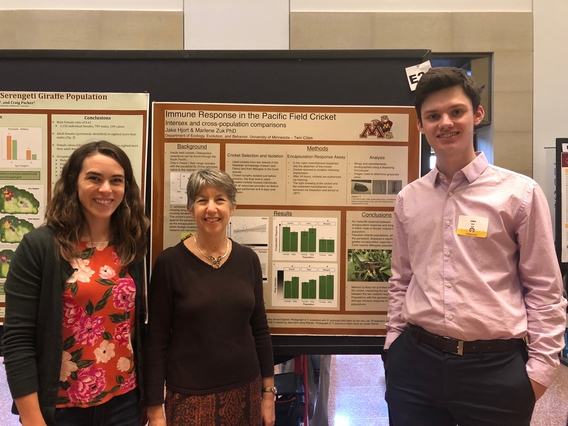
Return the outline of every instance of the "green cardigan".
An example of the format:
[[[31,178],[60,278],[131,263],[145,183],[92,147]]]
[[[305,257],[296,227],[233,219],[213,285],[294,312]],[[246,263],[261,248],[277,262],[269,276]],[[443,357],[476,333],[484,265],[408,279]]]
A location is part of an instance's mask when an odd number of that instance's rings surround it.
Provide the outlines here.
[[[54,417],[62,356],[62,317],[63,313],[62,294],[64,283],[75,271],[68,262],[62,259],[56,246],[53,232],[49,227],[43,226],[24,236],[12,259],[5,284],[6,306],[3,340],[4,361],[9,388],[14,399],[37,392],[42,414],[48,426],[56,425]],[[141,349],[145,311],[143,296],[143,261],[128,269],[136,285],[136,315],[134,344],[139,391],[143,394]],[[18,414],[14,403],[12,410],[13,414]]]

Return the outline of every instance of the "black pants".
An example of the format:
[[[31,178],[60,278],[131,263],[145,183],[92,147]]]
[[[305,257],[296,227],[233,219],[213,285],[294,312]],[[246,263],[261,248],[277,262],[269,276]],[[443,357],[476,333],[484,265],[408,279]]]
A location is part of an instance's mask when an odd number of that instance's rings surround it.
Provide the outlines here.
[[[55,418],[57,426],[140,426],[141,407],[139,403],[139,389],[134,389],[125,394],[115,397],[103,404],[86,408],[68,408],[56,409],[55,414]]]
[[[505,352],[456,355],[446,353],[416,341],[406,329],[392,344],[388,353],[388,369],[386,397],[392,426],[508,426],[529,426],[535,403],[535,397],[525,367],[528,357],[524,345]]]

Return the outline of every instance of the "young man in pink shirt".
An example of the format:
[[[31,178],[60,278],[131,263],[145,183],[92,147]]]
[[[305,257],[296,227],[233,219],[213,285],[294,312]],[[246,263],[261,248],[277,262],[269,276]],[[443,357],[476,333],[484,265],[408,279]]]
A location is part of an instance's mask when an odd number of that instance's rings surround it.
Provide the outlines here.
[[[463,70],[456,68],[433,68],[423,76],[416,89],[416,105],[419,132],[423,133],[436,154],[436,169],[402,189],[396,200],[392,268],[393,275],[389,285],[389,317],[385,349],[388,353],[388,370],[386,398],[393,426],[456,426],[529,426],[535,402],[553,381],[566,325],[566,301],[563,297],[561,275],[554,248],[550,215],[544,194],[536,182],[525,176],[489,164],[483,153],[474,151],[474,129],[485,116],[480,101],[481,90]]]

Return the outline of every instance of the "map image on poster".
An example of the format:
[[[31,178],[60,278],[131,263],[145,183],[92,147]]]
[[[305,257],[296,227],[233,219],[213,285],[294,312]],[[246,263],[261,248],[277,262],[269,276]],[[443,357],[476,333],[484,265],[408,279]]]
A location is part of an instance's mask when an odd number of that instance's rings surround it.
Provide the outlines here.
[[[0,190],[0,213],[27,214],[38,214],[40,202],[32,193],[23,188],[19,188],[12,185],[4,185]]]

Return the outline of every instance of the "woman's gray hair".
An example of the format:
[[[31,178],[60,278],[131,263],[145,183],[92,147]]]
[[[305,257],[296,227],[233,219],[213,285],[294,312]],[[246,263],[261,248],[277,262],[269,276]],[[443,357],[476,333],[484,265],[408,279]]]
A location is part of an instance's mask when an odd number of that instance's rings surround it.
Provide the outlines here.
[[[192,211],[197,196],[205,186],[209,186],[223,192],[227,196],[232,207],[236,206],[236,196],[237,190],[233,180],[225,171],[210,169],[196,170],[189,176],[187,187],[187,207]]]

